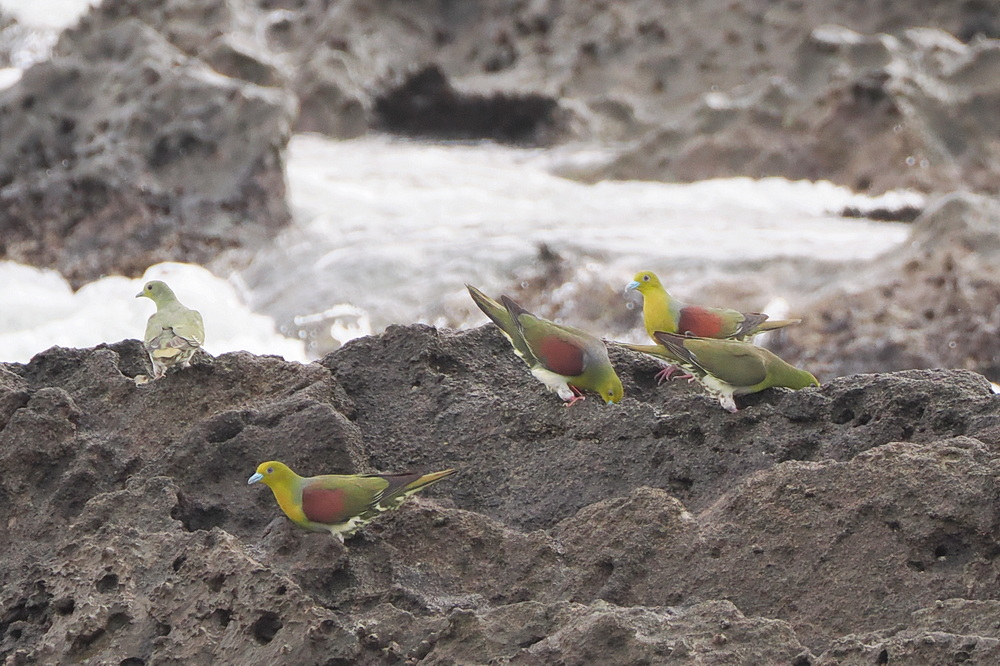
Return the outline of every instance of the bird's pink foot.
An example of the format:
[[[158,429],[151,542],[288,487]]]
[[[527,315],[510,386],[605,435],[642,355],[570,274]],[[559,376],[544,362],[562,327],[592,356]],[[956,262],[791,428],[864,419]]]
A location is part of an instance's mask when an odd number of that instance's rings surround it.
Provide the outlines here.
[[[569,407],[578,402],[585,400],[585,396],[574,386],[569,386],[574,395],[570,400],[566,401],[565,406]]]
[[[674,378],[674,374],[680,372],[682,373],[676,376],[677,379],[688,379],[689,381],[693,379],[693,375],[680,371],[680,368],[676,365],[671,364],[665,367],[654,376],[659,386],[666,381]]]

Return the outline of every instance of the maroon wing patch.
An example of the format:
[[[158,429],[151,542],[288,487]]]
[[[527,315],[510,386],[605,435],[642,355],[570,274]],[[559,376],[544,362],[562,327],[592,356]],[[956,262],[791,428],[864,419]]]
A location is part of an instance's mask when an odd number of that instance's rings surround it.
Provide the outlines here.
[[[536,355],[546,368],[558,374],[571,377],[582,374],[584,370],[584,353],[581,347],[567,340],[553,336],[547,336],[538,347]]]
[[[681,309],[678,324],[678,333],[682,335],[690,334],[699,337],[713,338],[722,335],[724,322],[720,316],[705,308],[694,306],[687,306]]]
[[[305,517],[310,521],[327,524],[334,524],[342,522],[348,518],[345,509],[345,503],[346,495],[344,490],[338,489],[314,488],[304,488],[302,494],[302,507]]]

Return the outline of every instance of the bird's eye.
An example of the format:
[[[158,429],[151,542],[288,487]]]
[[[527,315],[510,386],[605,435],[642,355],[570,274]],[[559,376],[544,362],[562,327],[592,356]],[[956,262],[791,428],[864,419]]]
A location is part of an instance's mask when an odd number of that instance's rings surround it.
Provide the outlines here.
[[[643,280],[648,282],[650,278],[650,276],[648,275],[644,275],[643,278]]]
[[[273,473],[273,469],[272,467],[268,467],[266,471],[267,474],[269,474]]]

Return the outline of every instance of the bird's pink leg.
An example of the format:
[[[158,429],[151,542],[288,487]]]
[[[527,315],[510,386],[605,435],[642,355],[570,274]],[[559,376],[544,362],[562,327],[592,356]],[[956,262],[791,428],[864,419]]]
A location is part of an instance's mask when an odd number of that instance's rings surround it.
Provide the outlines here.
[[[657,385],[661,385],[665,381],[673,379],[673,374],[681,370],[678,366],[673,364],[667,365],[654,376],[657,381]],[[681,375],[677,375],[676,379],[685,379],[692,380],[693,376],[683,371]]]
[[[569,387],[572,391],[575,396],[565,403],[565,407],[569,407],[578,402],[585,400],[585,396],[574,386],[570,385]]]

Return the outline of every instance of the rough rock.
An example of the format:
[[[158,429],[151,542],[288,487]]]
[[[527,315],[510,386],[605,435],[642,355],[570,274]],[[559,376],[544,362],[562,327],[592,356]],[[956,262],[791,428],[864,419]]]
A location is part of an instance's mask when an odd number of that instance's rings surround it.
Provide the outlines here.
[[[659,179],[690,181],[723,176],[781,176],[793,179],[828,179],[861,191],[880,192],[901,188],[941,192],[965,188],[988,193],[1000,168],[1000,155],[993,140],[1000,86],[992,84],[1000,47],[998,40],[986,40],[967,45],[941,30],[912,29],[897,37],[884,34],[862,35],[834,25],[816,28],[795,53],[796,70],[763,85],[748,85],[706,96],[685,115],[648,135],[598,173],[601,177]]]
[[[781,356],[827,378],[859,372],[938,367],[965,368],[979,372],[995,382],[1000,380],[1000,353],[997,346],[997,332],[1000,327],[1000,283],[994,269],[1000,255],[1000,206],[995,199],[964,193],[957,193],[936,199],[915,222],[909,243],[886,256],[878,257],[844,281],[833,283],[795,307],[809,314],[801,325],[789,328],[773,347]]]
[[[656,363],[616,347],[611,353],[628,391],[623,403],[606,407],[593,397],[569,409],[536,381],[492,326],[461,333],[411,325],[347,344],[318,363],[303,365],[242,353],[196,357],[192,367],[140,387],[132,379],[147,363],[137,340],[82,350],[52,348],[24,364],[0,365],[0,518],[9,538],[0,578],[0,656],[8,663],[201,663],[434,664],[657,663],[668,658],[694,663],[887,663],[995,662],[1000,610],[992,598],[998,576],[996,534],[1000,520],[1000,405],[983,377],[967,371],[916,371],[848,377],[797,392],[771,390],[748,398],[735,416],[685,382],[655,387]],[[323,534],[300,531],[282,516],[267,489],[245,485],[257,462],[276,457],[304,473],[456,468],[461,472],[377,520],[344,545]]]
[[[468,384],[466,374],[474,371],[511,394],[536,394],[536,382],[511,360],[507,340],[488,327],[466,333],[473,345],[453,347],[452,338],[425,327],[390,327],[384,335],[354,341],[322,362],[336,361],[333,372],[358,406],[354,422],[361,427],[378,468],[397,462],[431,467],[446,463],[481,468],[489,484],[504,491],[480,497],[481,480],[464,474],[448,482],[451,493],[462,505],[525,528],[547,528],[601,498],[623,495],[641,484],[668,489],[690,508],[704,508],[745,475],[786,460],[845,460],[868,448],[895,441],[927,441],[969,433],[970,423],[979,418],[970,405],[979,400],[992,405],[989,385],[980,375],[942,371],[891,374],[870,387],[871,377],[857,376],[833,380],[836,394],[811,389],[793,394],[773,392],[746,398],[755,408],[730,417],[711,399],[683,381],[671,384],[668,404],[653,378],[658,364],[626,350],[612,349],[612,360],[627,368],[621,373],[627,395],[637,398],[612,408],[620,417],[599,430],[567,409],[553,412],[545,401],[531,401],[518,409],[486,392],[474,411],[468,408],[466,394],[485,390]],[[523,485],[523,475],[544,472],[561,478],[564,461],[554,453],[569,447],[586,463],[556,485]],[[370,358],[383,356],[391,349],[406,361],[384,366],[385,373],[372,373]],[[932,404],[925,382],[948,376],[947,385],[935,390]],[[793,437],[781,435],[789,423],[795,424]]]
[[[374,129],[441,139],[494,139],[507,142],[545,144],[564,134],[568,114],[559,111],[555,90],[539,79],[521,87],[489,82],[481,86],[457,76],[457,71],[504,68],[489,46],[478,54],[485,32],[492,42],[496,30],[505,31],[516,13],[506,1],[450,9],[431,3],[410,4],[339,2],[261,3],[227,0],[204,2],[153,2],[137,5],[129,0],[113,0],[94,10],[88,18],[89,25],[109,25],[133,15],[153,26],[180,49],[228,75],[280,83],[294,92],[300,102],[297,131],[318,131],[346,139]],[[460,40],[458,49],[450,44]]]
[[[785,622],[746,617],[732,604],[726,601],[707,602],[680,609],[624,608],[601,601],[588,605],[563,602],[549,606],[533,603],[511,605],[479,615],[468,613],[455,617],[449,628],[456,640],[430,654],[429,663],[438,664],[482,663],[484,655],[495,655],[499,647],[506,663],[522,665],[612,663],[653,664],[674,660],[680,663],[721,664],[759,663],[791,663],[806,651]],[[523,646],[515,651],[511,646]]]
[[[107,273],[139,276],[149,265],[166,259],[204,263],[227,249],[257,246],[289,220],[285,194],[282,152],[289,136],[295,101],[281,90],[221,76],[197,60],[187,57],[141,21],[126,19],[99,31],[84,26],[63,33],[52,59],[29,68],[14,87],[0,92],[0,129],[4,137],[0,153],[0,258],[57,269],[76,286]]]
[[[154,27],[179,48],[224,73],[258,83],[286,85],[300,99],[299,129],[349,138],[373,129],[426,138],[485,139],[544,145],[569,139],[621,143],[606,163],[584,168],[567,165],[565,173],[585,178],[633,178],[683,181],[732,175],[827,179],[873,193],[904,186],[941,193],[962,184],[990,192],[1000,170],[994,110],[1000,89],[993,83],[1000,19],[995,7],[972,2],[955,9],[926,1],[908,4],[847,2],[805,6],[791,1],[744,5],[705,0],[688,4],[684,11],[649,0],[623,2],[531,3],[494,0],[453,6],[430,1],[405,3],[335,2],[258,3],[228,0],[135,3],[130,0],[109,0],[88,17],[89,25],[108,25],[132,15]]]

